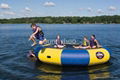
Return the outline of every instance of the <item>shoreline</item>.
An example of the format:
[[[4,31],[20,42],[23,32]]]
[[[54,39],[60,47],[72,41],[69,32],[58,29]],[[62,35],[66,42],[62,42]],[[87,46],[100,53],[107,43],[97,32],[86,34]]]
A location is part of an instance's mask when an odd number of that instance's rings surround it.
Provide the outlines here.
[[[3,24],[32,24],[30,23],[2,23]],[[105,24],[103,23],[88,23],[90,24],[87,23],[85,23],[82,25],[87,24],[88,24],[88,25],[91,24]],[[38,24],[49,24],[47,23],[35,23]],[[61,23],[50,23],[53,24],[63,24]],[[120,23],[110,23],[111,24],[120,24]],[[81,23],[75,23],[76,24],[83,24]],[[70,23],[64,23],[66,24],[70,24]],[[72,24],[73,24],[72,22],[71,25]],[[1,24],[1,23],[0,23],[0,24]],[[109,23],[108,23],[108,24],[109,24]]]
[[[40,23],[45,24],[120,24],[120,15],[115,15],[111,16],[107,15],[102,15],[104,16],[97,16],[87,17],[73,16],[65,16],[61,17],[63,16],[55,17],[50,16],[42,17],[26,17],[18,18],[4,19],[0,19],[0,24],[23,24],[27,23],[26,24],[34,23],[38,23],[42,24]]]

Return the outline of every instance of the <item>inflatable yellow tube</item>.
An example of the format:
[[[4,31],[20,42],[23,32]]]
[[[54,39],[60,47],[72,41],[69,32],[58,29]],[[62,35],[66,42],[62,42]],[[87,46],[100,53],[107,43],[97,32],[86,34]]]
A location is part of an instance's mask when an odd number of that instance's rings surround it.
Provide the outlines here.
[[[92,49],[83,50],[77,49],[66,49],[50,48],[39,48],[38,52],[35,53],[36,57],[42,62],[51,64],[60,65],[75,65],[88,66],[93,65],[102,64],[108,61],[109,61],[110,57],[110,51],[109,53],[108,49],[104,48]]]

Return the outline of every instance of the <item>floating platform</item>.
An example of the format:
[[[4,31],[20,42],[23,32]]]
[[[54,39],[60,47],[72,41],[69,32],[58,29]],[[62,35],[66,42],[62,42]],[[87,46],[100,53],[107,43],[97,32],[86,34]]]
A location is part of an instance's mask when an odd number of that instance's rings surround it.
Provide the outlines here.
[[[38,46],[33,49],[33,54],[35,54],[35,55],[38,59],[39,60],[42,62],[50,64],[59,65],[67,66],[70,65],[76,65],[85,66],[89,66],[93,65],[102,64],[108,62],[110,58],[110,53],[108,49],[106,48],[89,49],[77,49],[71,48],[73,47],[71,45],[68,46],[71,46],[71,47],[64,48],[62,49],[50,47],[42,47]]]

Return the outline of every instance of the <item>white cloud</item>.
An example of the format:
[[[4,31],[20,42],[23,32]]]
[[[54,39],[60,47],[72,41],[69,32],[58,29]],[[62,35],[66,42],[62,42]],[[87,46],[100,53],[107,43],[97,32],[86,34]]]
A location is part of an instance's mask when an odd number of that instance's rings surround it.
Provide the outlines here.
[[[55,6],[55,3],[53,2],[45,2],[43,5],[47,7],[51,7]]]
[[[110,6],[108,9],[111,11],[115,11],[117,8],[114,6]]]
[[[10,9],[10,6],[9,5],[5,3],[1,3],[0,6],[0,8],[5,9]]]
[[[87,10],[90,12],[92,12],[92,8],[88,7]]]
[[[28,12],[32,11],[29,7],[25,7],[25,11],[30,11]]]
[[[15,12],[10,11],[6,11],[1,13],[4,15],[15,15]]]
[[[32,9],[28,8],[30,7],[25,7],[24,9],[20,11],[21,13],[21,15],[28,16],[32,13]]]
[[[97,13],[102,14],[100,13],[104,13],[105,12],[101,9],[99,9],[98,8]]]

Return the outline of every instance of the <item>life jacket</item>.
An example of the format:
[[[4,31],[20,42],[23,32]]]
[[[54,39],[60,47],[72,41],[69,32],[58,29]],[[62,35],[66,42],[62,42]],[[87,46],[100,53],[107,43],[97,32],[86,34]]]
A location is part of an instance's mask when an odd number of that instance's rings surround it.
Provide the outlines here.
[[[84,46],[88,46],[90,44],[85,40],[83,40],[83,44],[82,45]]]
[[[37,37],[38,35],[44,37],[44,34],[42,30],[40,32],[39,30],[36,34]],[[39,26],[35,26],[37,27],[34,29],[33,28],[33,33],[36,32],[36,31]]]
[[[84,39],[83,42],[83,46],[87,46],[87,43]]]
[[[97,46],[97,42],[96,44],[95,39],[91,39],[90,42],[90,46],[92,46],[90,47]]]

